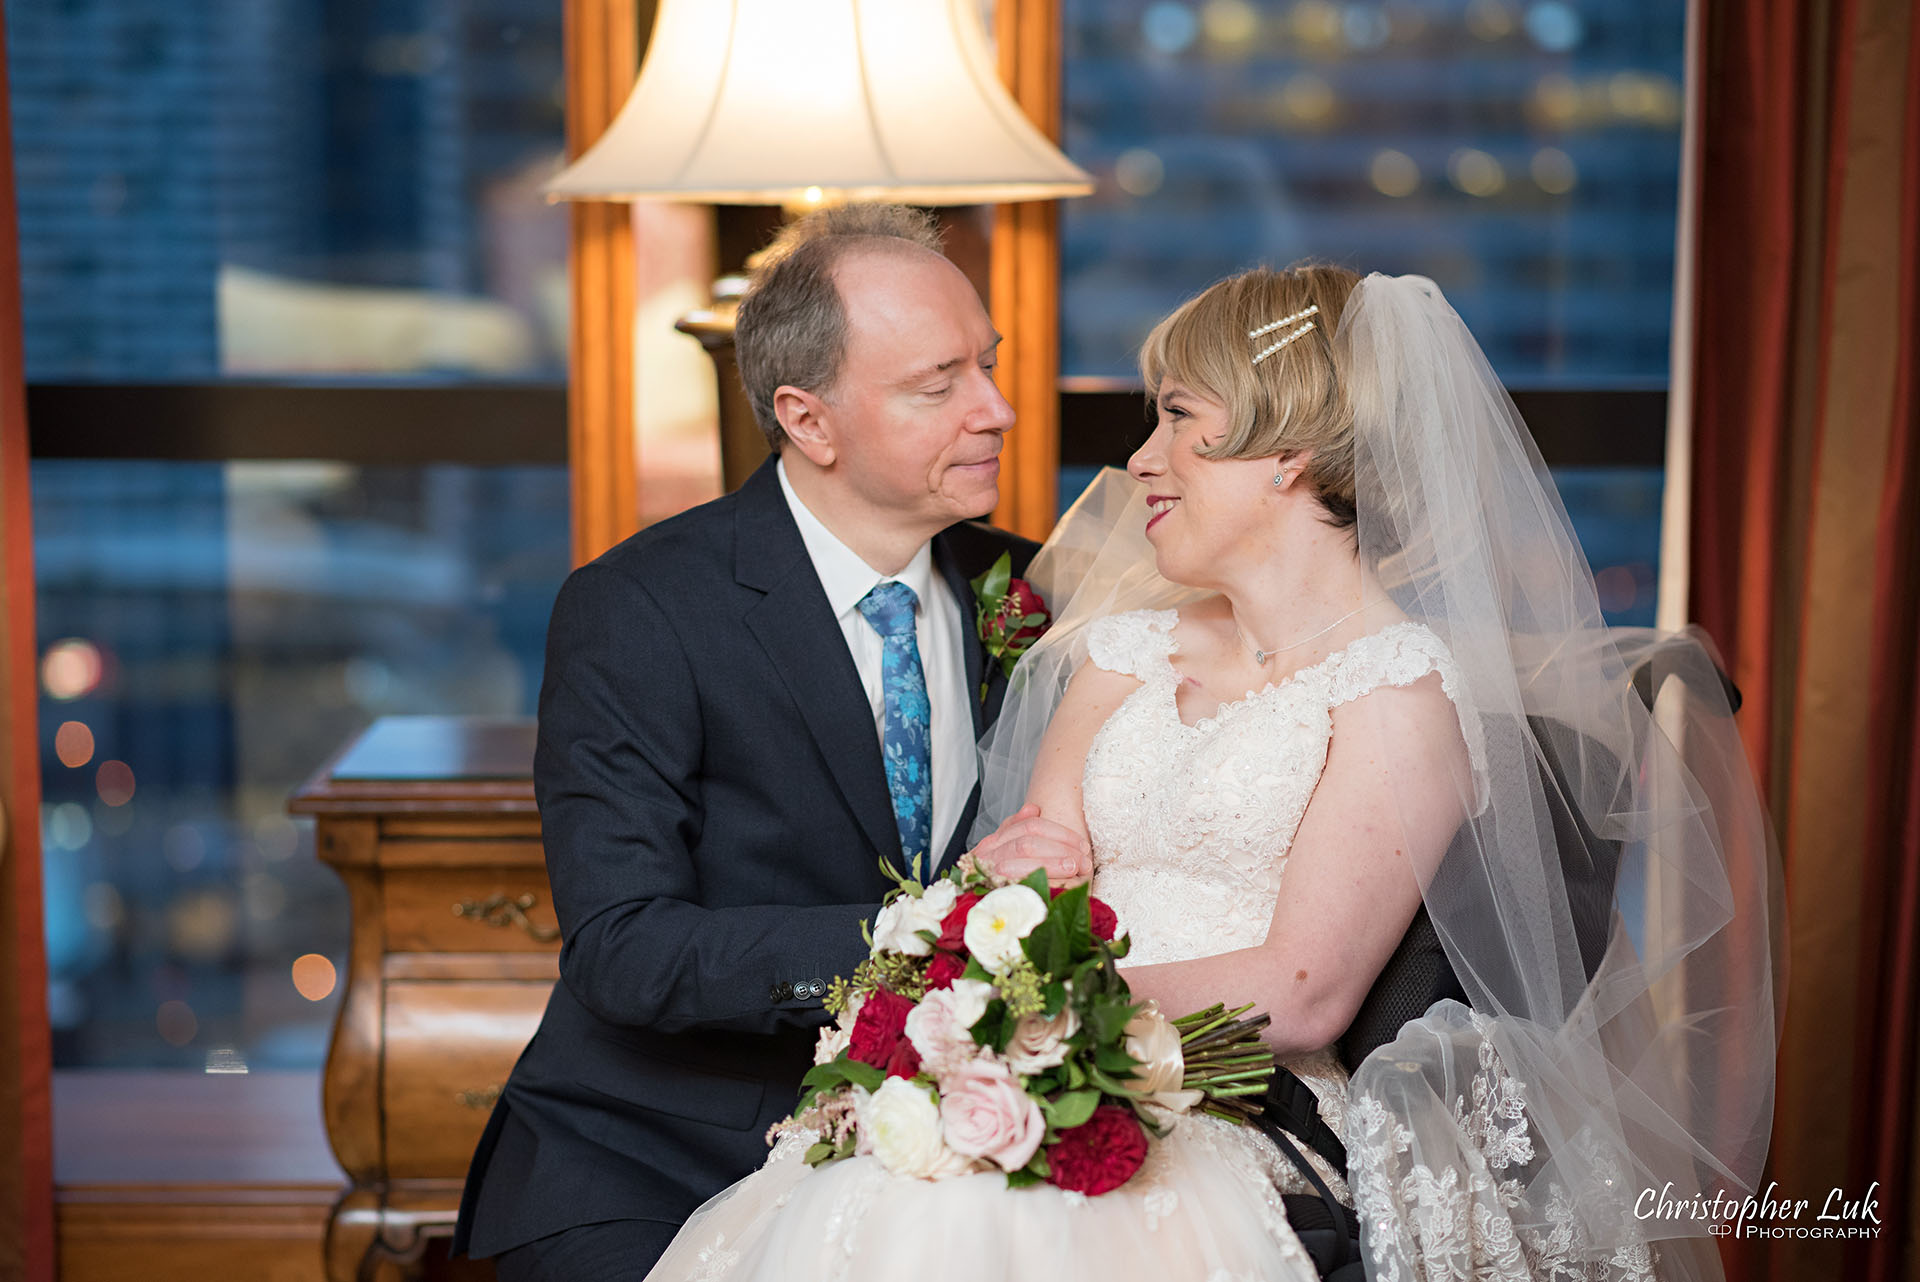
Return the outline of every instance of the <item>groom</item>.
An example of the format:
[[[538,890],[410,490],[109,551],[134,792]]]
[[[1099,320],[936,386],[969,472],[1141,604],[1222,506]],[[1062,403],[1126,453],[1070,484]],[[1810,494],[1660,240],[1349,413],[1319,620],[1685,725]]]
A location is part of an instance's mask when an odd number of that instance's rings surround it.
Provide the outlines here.
[[[997,505],[998,455],[1014,415],[992,380],[998,338],[970,282],[941,254],[930,218],[902,207],[852,206],[810,215],[785,231],[740,310],[736,338],[743,383],[775,455],[735,493],[649,528],[572,574],[559,594],[550,623],[535,772],[550,881],[564,939],[560,974],[539,1029],[513,1071],[472,1161],[453,1245],[455,1254],[496,1255],[501,1279],[641,1279],[698,1204],[761,1164],[768,1126],[791,1111],[820,1026],[827,983],[864,957],[861,928],[889,886],[878,864],[925,873],[963,851],[977,801],[974,743],[998,707],[1002,680],[977,639],[969,581],[1007,551],[1020,574],[1034,545],[974,521]]]

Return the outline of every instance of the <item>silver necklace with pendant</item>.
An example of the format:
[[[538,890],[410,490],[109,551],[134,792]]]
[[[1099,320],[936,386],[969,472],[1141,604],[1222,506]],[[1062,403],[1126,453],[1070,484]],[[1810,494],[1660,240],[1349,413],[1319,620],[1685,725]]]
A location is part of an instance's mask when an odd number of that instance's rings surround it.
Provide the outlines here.
[[[1235,627],[1236,638],[1242,646],[1250,652],[1257,665],[1264,667],[1272,656],[1298,647],[1323,636],[1376,602],[1369,602],[1355,608],[1314,633],[1286,645],[1269,649],[1262,649],[1254,646],[1247,640],[1236,622]]]

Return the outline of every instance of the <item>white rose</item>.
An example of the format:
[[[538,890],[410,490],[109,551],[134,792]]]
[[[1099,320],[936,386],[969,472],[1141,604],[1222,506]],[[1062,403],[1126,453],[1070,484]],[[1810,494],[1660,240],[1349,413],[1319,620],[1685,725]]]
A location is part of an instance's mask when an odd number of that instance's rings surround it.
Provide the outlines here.
[[[931,1092],[906,1078],[889,1078],[874,1093],[856,1092],[858,1123],[863,1143],[888,1171],[906,1177],[935,1180],[966,1173],[975,1165],[972,1160],[951,1150],[944,1141],[939,1108]]]
[[[982,1016],[995,991],[991,985],[978,981],[958,979],[950,988],[929,991],[906,1017],[904,1032],[921,1058],[923,1070],[938,1078],[980,1055],[984,1049],[972,1036],[971,1028]]]
[[[973,906],[968,915],[964,938],[965,947],[990,973],[1003,974],[1022,957],[1021,941],[1047,917],[1048,907],[1040,895],[1024,885],[1014,884],[991,891]]]
[[[1069,1051],[1064,1042],[1078,1031],[1078,1020],[1071,1006],[1067,1005],[1052,1019],[1038,1013],[1021,1016],[1006,1047],[1005,1058],[1011,1070],[1024,1076],[1029,1076],[1058,1065],[1064,1061]]]
[[[875,956],[886,950],[912,956],[924,956],[931,952],[931,945],[917,933],[923,930],[938,934],[942,923],[957,901],[958,887],[951,880],[939,880],[917,897],[902,893],[880,911],[875,923],[872,951]]]

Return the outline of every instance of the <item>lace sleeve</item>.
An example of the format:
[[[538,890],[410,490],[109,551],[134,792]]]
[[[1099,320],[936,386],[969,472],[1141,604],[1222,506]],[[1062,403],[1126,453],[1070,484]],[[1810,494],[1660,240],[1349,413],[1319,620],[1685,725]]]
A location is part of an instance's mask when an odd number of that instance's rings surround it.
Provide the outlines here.
[[[1177,649],[1172,630],[1179,618],[1175,610],[1140,610],[1096,619],[1087,628],[1088,657],[1098,667],[1144,681],[1174,672],[1168,658]]]
[[[1468,752],[1476,790],[1476,813],[1485,806],[1488,795],[1488,774],[1484,734],[1478,717],[1461,703],[1462,683],[1454,659],[1442,641],[1431,630],[1420,624],[1402,624],[1362,638],[1347,649],[1329,672],[1328,708],[1332,709],[1359,698],[1383,686],[1407,686],[1434,672],[1439,674],[1443,691],[1454,704]]]

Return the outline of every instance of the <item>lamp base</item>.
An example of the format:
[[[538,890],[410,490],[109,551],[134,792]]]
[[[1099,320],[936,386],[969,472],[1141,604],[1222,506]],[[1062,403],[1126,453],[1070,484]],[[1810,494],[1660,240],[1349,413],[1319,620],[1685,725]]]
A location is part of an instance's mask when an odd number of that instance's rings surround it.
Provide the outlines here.
[[[697,339],[714,363],[718,389],[722,477],[724,489],[730,492],[738,488],[770,453],[766,438],[758,426],[738,374],[734,343],[734,329],[737,299],[723,297],[710,308],[697,309],[678,319],[674,328]]]

